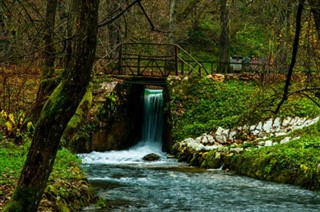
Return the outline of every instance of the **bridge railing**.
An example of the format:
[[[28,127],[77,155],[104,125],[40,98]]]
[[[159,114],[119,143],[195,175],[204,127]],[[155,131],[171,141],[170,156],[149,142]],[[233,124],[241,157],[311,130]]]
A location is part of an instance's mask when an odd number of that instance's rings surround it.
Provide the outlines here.
[[[98,59],[95,68],[96,71],[108,74],[130,75],[153,76],[158,76],[162,77],[170,75],[196,75],[201,76],[208,73],[198,61],[182,48],[175,44],[165,44],[143,43],[122,43],[116,47],[106,55],[103,57]],[[111,55],[116,55],[112,57]]]

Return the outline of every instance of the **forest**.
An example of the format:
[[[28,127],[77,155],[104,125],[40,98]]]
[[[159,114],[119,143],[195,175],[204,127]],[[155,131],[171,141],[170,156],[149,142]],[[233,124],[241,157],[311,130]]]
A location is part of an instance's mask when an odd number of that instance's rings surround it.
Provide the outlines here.
[[[171,69],[176,58],[195,70],[189,63],[190,58],[200,67],[201,77],[193,75],[192,71],[181,70],[182,76],[167,76],[167,86],[164,93],[170,96],[164,103],[165,125],[171,126],[169,147],[178,159],[201,168],[218,168],[223,163],[238,174],[260,179],[297,185],[312,190],[320,190],[320,172],[317,148],[320,144],[319,121],[310,127],[306,120],[316,120],[320,113],[320,2],[316,0],[275,0],[271,1],[255,0],[148,0],[44,0],[0,0],[0,119],[0,210],[9,211],[65,211],[73,211],[94,203],[104,205],[108,204],[96,195],[87,179],[75,150],[75,145],[64,138],[69,132],[71,137],[88,136],[99,124],[98,116],[89,121],[94,95],[99,95],[101,82],[113,82],[115,76],[105,75],[108,71],[120,73],[120,60],[125,52],[118,49],[125,44],[138,44],[136,48],[131,48],[131,54],[167,54],[176,57],[166,61],[164,67]],[[256,129],[260,122],[272,118],[272,125],[278,116],[282,123],[288,116],[305,118],[306,130],[292,133],[301,136],[301,145],[289,144],[288,148],[260,151],[273,158],[256,159],[256,151],[243,151],[248,147],[259,147],[258,135],[252,135],[248,131],[235,132],[237,140],[219,143],[230,148],[226,151],[220,149],[207,152],[197,152],[186,143],[180,142],[187,138],[199,136],[206,132],[219,131],[220,127],[228,130],[228,137],[233,128],[252,125]],[[105,105],[98,109],[100,115],[116,113],[121,101],[116,92],[102,98]],[[74,132],[72,126],[77,115],[87,120],[82,122],[80,133]],[[299,171],[281,173],[276,166],[283,166],[289,170],[299,167]],[[288,151],[288,160],[279,165],[276,161],[282,161],[280,152]],[[316,149],[296,154],[294,149],[309,147]],[[130,77],[126,76],[116,76],[118,83]],[[275,138],[274,143],[280,144],[286,137]],[[233,149],[244,148],[235,157]],[[165,45],[178,47],[182,52],[169,48]],[[286,180],[296,174],[297,180]],[[257,166],[248,171],[250,163]],[[165,46],[153,48],[149,44]],[[304,161],[307,154],[309,162]],[[307,135],[314,135],[311,140]],[[271,166],[264,161],[270,161]]]

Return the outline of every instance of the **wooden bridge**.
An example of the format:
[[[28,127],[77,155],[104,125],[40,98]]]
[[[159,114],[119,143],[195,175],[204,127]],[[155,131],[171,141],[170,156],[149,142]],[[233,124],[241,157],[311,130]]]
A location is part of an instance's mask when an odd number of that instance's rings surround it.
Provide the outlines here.
[[[174,44],[137,43],[122,43],[105,56],[98,59],[95,65],[95,71],[101,73],[117,75],[127,75],[153,77],[166,77],[170,75],[196,75],[200,76],[209,74],[202,64],[200,63],[185,50],[178,45]]]

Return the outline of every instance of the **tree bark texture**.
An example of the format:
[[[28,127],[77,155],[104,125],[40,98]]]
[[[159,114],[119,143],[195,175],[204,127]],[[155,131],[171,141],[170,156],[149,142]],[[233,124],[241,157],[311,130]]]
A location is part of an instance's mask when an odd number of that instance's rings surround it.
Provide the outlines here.
[[[229,30],[229,19],[228,10],[227,6],[228,0],[220,0],[220,23],[221,27],[220,42],[219,62],[219,66],[218,68],[219,72],[226,73],[228,72],[229,67],[230,55],[229,51],[230,47]]]
[[[75,112],[77,107],[81,100],[91,79],[91,71],[94,60],[95,54],[97,35],[97,21],[99,0],[81,0],[78,7],[79,15],[76,28],[76,33],[73,44],[73,53],[66,69],[65,75],[60,83],[49,98],[45,104],[35,130],[33,141],[31,146],[17,186],[12,197],[3,211],[21,211],[32,212],[36,211],[42,196],[56,156],[62,134],[67,124]]]

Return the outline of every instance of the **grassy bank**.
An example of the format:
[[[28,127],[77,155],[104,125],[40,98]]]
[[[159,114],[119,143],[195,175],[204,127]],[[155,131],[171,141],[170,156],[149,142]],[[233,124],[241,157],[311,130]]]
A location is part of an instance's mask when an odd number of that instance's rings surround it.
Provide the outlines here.
[[[50,176],[49,181],[39,208],[40,211],[75,211],[95,200],[95,195],[85,177],[83,171],[79,169],[80,164],[80,160],[73,154],[63,147],[58,153],[53,170]],[[0,211],[6,202],[13,192],[13,191],[18,179],[29,149],[29,141],[23,145],[18,146],[6,139],[0,140],[0,189]]]
[[[282,84],[261,85],[259,81],[249,80],[251,81],[232,80],[228,80],[224,82],[217,82],[207,78],[199,79],[192,78],[187,80],[173,79],[169,82],[168,88],[170,97],[169,105],[166,109],[171,111],[171,118],[173,129],[173,140],[178,141],[188,137],[195,137],[200,135],[205,132],[215,131],[219,126],[225,128],[233,128],[239,126],[254,124],[272,117],[293,117],[297,116],[302,117],[317,117],[320,113],[320,108],[307,98],[299,95],[291,95],[289,99],[283,106],[278,114],[273,113],[282,95]],[[297,87],[302,86],[297,83]]]
[[[227,166],[239,174],[248,176],[264,180],[298,185],[308,189],[320,191],[320,121],[318,123],[305,129],[297,130],[291,133],[291,136],[299,136],[300,138],[285,144],[259,149],[251,149],[250,151],[246,151],[241,154],[235,155],[227,160]]]
[[[175,142],[179,142],[188,137],[194,138],[206,133],[215,132],[219,126],[228,129],[233,129],[244,125],[248,126],[275,117],[304,117],[308,118],[320,116],[320,108],[306,97],[299,95],[291,95],[278,114],[273,113],[281,97],[282,83],[262,84],[254,80],[245,81],[237,80],[229,80],[222,82],[216,82],[209,79],[174,79],[169,85],[169,91],[171,99],[167,108],[170,112],[173,129],[173,138]],[[175,145],[174,153],[182,160],[187,160],[190,164],[210,168],[219,168],[223,162],[225,167],[239,174],[265,180],[298,185],[309,189],[320,190],[320,153],[320,122],[310,127],[290,132],[287,136],[300,137],[288,143],[268,147],[258,148],[257,142],[251,142],[249,137],[239,137],[240,143],[229,143],[216,150],[208,151],[198,151],[184,145]],[[292,85],[293,88],[300,88],[304,86],[300,81]],[[280,136],[266,138],[273,141],[285,138]],[[230,151],[241,148],[240,152]]]

